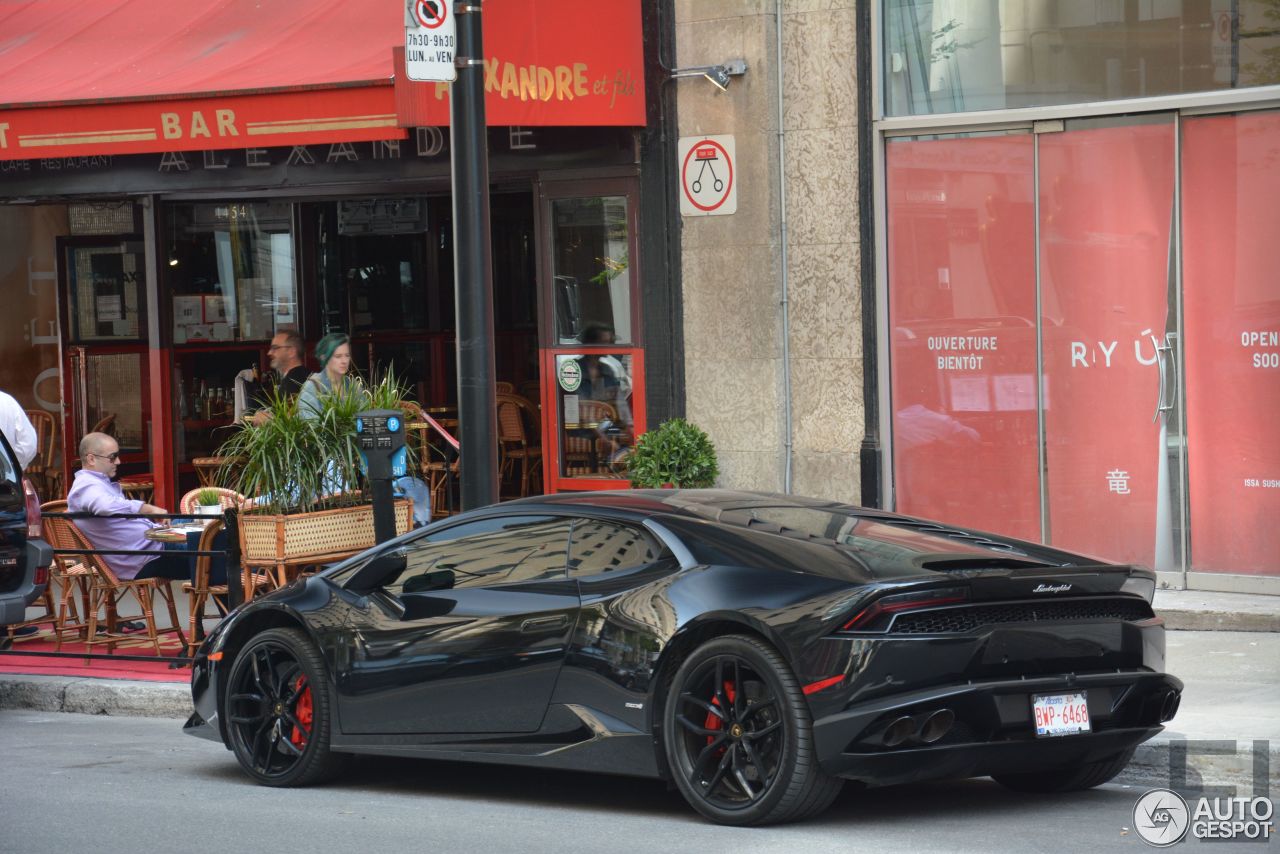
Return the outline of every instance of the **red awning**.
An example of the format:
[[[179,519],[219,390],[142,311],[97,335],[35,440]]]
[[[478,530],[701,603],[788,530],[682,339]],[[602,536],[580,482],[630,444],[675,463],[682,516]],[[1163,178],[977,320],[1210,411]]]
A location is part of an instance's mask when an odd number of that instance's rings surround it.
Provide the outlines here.
[[[447,85],[413,84],[414,98],[401,97],[401,105],[413,103],[412,116],[398,116],[392,48],[404,45],[404,4],[390,0],[312,0],[306,4],[273,0],[93,0],[22,0],[0,4],[0,159],[199,150],[402,138],[404,126],[415,123],[448,124]],[[644,125],[640,0],[500,0],[484,7],[487,118],[490,125]]]

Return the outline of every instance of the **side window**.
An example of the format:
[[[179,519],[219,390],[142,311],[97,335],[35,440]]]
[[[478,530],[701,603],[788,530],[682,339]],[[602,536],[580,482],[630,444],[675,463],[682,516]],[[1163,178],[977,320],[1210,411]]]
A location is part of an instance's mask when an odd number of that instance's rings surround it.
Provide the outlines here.
[[[572,577],[586,576],[641,566],[654,562],[661,556],[662,550],[648,534],[639,528],[610,521],[582,518],[574,519],[569,556],[569,572]]]
[[[527,516],[485,519],[453,527],[405,545],[406,571],[385,590],[394,595],[414,591],[425,574],[445,570],[454,571],[454,588],[496,585],[565,577],[570,519],[543,516]]]

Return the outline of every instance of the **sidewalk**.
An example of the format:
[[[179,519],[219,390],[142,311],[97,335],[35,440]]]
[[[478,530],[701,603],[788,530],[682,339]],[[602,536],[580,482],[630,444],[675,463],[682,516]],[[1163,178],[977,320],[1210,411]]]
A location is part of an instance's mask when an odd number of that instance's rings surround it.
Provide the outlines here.
[[[1165,620],[1167,628],[1173,630],[1266,632],[1280,632],[1280,596],[1176,590],[1156,590],[1153,607]]]
[[[1167,670],[1185,683],[1180,711],[1164,732],[1139,748],[1133,760],[1116,782],[1155,787],[1169,787],[1179,774],[1178,751],[1189,746],[1185,788],[1195,790],[1204,785],[1237,785],[1240,795],[1251,794],[1255,766],[1254,741],[1269,765],[1260,772],[1274,780],[1280,772],[1280,597],[1159,590],[1154,604],[1171,630],[1167,635]],[[107,677],[24,675],[5,672],[4,656],[0,656],[0,709],[20,708],[108,715],[132,715],[185,719],[191,712],[189,688],[184,682],[147,682]],[[1171,745],[1175,745],[1173,771],[1171,780]],[[1205,750],[1227,751],[1205,755]],[[1215,747],[1201,742],[1220,742]]]

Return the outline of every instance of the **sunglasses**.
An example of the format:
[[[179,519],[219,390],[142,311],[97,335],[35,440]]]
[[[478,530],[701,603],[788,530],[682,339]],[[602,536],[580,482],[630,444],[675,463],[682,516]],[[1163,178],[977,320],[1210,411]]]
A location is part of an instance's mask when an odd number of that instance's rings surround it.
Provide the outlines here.
[[[107,455],[92,453],[91,451],[90,455],[100,458],[107,459],[111,462],[117,462],[121,454],[117,451]]]

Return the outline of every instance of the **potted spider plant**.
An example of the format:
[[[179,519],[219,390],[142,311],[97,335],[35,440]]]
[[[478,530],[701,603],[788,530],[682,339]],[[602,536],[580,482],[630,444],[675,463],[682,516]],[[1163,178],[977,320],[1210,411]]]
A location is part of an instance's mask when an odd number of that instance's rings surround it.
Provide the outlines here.
[[[356,413],[369,408],[400,409],[406,393],[391,372],[369,385],[355,379],[332,393],[320,396],[318,413],[309,418],[300,413],[298,399],[276,394],[268,401],[272,416],[259,424],[243,422],[217,452],[229,461],[219,471],[219,481],[253,499],[253,507],[240,514],[241,555],[247,564],[284,566],[361,550],[375,544],[371,497],[361,470],[361,460],[355,432]],[[396,533],[408,531],[412,518],[411,501],[395,501]]]

